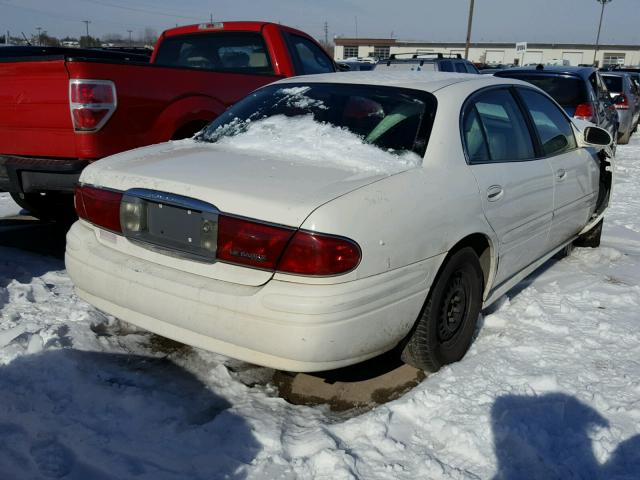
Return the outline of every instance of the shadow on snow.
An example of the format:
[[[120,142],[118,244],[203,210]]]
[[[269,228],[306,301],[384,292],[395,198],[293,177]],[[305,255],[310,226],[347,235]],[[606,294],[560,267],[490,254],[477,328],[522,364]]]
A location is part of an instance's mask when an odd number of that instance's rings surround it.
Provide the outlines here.
[[[245,420],[231,411],[229,403],[206,388],[196,377],[169,361],[131,355],[97,353],[63,349],[18,358],[0,370],[0,478],[55,478],[99,480],[117,478],[181,479],[218,478],[240,479],[245,477],[245,466],[253,460],[260,448]]]

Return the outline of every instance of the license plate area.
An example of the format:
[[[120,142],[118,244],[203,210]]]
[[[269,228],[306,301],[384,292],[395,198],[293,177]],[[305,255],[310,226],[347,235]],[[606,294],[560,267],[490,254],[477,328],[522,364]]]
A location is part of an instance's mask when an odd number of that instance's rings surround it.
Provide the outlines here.
[[[125,192],[121,205],[120,216],[123,233],[129,239],[145,247],[171,255],[209,262],[215,261],[217,241],[218,211],[213,205],[187,197],[143,189],[135,189]]]

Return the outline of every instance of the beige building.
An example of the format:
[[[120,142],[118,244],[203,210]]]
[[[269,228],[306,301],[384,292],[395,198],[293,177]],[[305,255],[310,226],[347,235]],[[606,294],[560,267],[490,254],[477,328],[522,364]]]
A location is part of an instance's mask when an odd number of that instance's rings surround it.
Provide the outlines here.
[[[469,59],[476,63],[499,64],[510,64],[517,63],[521,65],[545,63],[557,63],[575,65],[589,65],[593,63],[595,50],[593,45],[581,44],[553,44],[529,43],[524,54],[516,53],[516,43],[472,43],[469,53]],[[427,53],[438,52],[464,55],[465,43],[449,43],[406,41],[395,39],[365,38],[350,38],[336,37],[334,55],[338,61],[353,57],[385,59],[391,54],[408,53]],[[640,66],[640,45],[600,45],[596,58],[599,65],[615,65]]]

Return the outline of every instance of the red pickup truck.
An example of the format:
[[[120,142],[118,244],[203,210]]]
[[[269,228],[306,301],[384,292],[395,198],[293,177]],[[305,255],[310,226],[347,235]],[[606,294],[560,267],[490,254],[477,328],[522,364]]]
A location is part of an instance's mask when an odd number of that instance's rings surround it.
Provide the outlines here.
[[[0,191],[9,191],[18,204],[40,217],[56,218],[67,212],[72,204],[70,195],[82,169],[89,163],[106,156],[137,147],[191,136],[231,105],[258,87],[284,77],[335,71],[336,65],[312,37],[298,30],[277,24],[264,22],[224,22],[188,26],[167,30],[160,37],[150,58],[133,53],[71,48],[5,47],[0,50]]]

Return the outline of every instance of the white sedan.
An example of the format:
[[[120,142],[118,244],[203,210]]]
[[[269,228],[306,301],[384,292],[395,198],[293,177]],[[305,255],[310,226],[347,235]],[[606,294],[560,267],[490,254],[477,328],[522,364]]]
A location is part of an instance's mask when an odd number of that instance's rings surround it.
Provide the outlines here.
[[[67,235],[66,265],[79,296],[103,311],[151,331],[188,344],[261,365],[292,371],[319,371],[354,364],[397,347],[406,362],[431,371],[462,358],[471,343],[479,313],[554,254],[567,250],[574,243],[597,247],[611,188],[611,172],[604,148],[612,142],[608,133],[596,127],[575,125],[552,99],[531,84],[505,78],[437,73],[354,73],[290,78],[259,89],[228,110],[193,139],[136,149],[102,160],[84,170],[76,194],[77,221]]]

